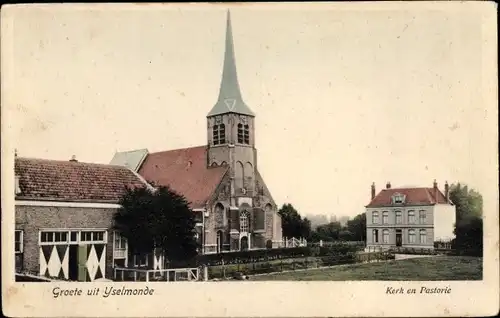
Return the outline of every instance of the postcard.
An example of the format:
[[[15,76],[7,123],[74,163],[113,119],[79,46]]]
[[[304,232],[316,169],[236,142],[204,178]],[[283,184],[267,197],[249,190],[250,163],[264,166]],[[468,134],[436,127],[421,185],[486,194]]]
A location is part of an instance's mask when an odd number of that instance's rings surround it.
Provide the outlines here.
[[[498,190],[498,119],[496,4],[488,2],[410,2],[340,3],[42,4],[4,5],[1,10],[2,228],[2,309],[10,317],[254,317],[494,316],[499,311]]]

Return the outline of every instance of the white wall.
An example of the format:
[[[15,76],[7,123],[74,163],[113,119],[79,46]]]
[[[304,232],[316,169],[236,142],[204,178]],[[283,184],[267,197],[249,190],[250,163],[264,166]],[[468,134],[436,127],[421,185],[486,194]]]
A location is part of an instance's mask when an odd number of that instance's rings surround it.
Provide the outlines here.
[[[454,226],[456,219],[455,210],[456,212],[455,206],[447,204],[440,204],[434,206],[434,241],[438,241],[440,240],[447,241],[452,239],[456,236],[453,234]]]

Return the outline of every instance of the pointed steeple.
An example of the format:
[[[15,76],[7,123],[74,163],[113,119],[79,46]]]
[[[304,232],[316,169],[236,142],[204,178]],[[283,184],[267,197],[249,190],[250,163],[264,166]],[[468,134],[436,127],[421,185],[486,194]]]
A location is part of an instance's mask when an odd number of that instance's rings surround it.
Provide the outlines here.
[[[248,106],[243,102],[237,76],[236,65],[234,51],[230,13],[228,9],[227,16],[226,34],[225,43],[225,51],[223,69],[218,101],[208,114],[207,117],[228,113],[237,113],[251,116],[255,116]]]

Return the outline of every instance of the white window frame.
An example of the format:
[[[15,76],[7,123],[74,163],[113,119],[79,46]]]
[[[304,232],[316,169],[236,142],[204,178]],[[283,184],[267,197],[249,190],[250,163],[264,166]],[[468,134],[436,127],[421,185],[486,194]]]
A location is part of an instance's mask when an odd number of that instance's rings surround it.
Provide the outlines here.
[[[372,234],[373,238],[373,242],[375,243],[379,243],[378,230],[379,229],[373,229]]]
[[[421,229],[420,231],[419,229],[419,238],[420,244],[427,244],[427,231],[425,229]]]
[[[240,214],[240,233],[248,233],[250,228],[249,219],[250,219],[248,213],[245,211]]]
[[[127,267],[128,265],[128,242],[126,238],[120,235],[120,233],[114,230],[113,235],[113,267],[115,267],[115,260],[124,260],[124,266]],[[118,235],[118,240],[121,247],[117,247],[116,243],[117,241],[117,237]],[[121,246],[122,244],[125,246]]]
[[[383,243],[385,244],[389,244],[390,238],[390,231],[388,229],[384,229],[383,232]]]
[[[416,220],[416,218],[415,211],[413,210],[409,210],[408,213],[408,223],[411,224],[415,224]]]
[[[16,234],[19,233],[19,249],[18,251],[15,246],[15,253],[15,254],[19,254],[23,253],[23,247],[24,231],[22,230],[15,230],[15,238],[14,236],[15,245],[16,246],[17,241],[16,240]]]
[[[422,224],[426,224],[427,217],[426,212],[425,210],[420,210],[419,213],[419,223]]]
[[[388,224],[389,222],[389,212],[387,211],[383,211],[382,216],[382,224]]]
[[[408,232],[408,241],[410,244],[414,244],[416,241],[416,233],[414,229],[409,229]]]
[[[372,223],[375,224],[379,224],[379,215],[378,211],[373,211],[372,214]]]
[[[133,257],[133,261],[134,267],[147,267],[148,265],[148,260],[149,258],[147,254],[142,256],[145,258],[145,262],[143,264],[142,262],[139,264],[137,263],[138,259],[137,255],[134,255]]]
[[[395,212],[395,224],[402,224],[402,211],[398,211],[400,210],[396,211]]]
[[[393,204],[403,204],[405,201],[405,195],[398,193],[397,193],[393,195],[392,200]]]
[[[107,244],[108,238],[108,231],[105,229],[93,229],[95,228],[87,229],[75,229],[40,229],[39,234],[39,245],[54,245],[87,244]],[[55,241],[55,233],[66,233],[66,240],[62,241]],[[42,236],[46,233],[52,233],[52,240],[48,241],[42,242]],[[91,240],[82,240],[82,232],[92,232],[91,236]],[[101,240],[94,239],[96,232],[103,233],[103,239]],[[71,234],[76,232],[77,236],[76,240],[71,240]]]

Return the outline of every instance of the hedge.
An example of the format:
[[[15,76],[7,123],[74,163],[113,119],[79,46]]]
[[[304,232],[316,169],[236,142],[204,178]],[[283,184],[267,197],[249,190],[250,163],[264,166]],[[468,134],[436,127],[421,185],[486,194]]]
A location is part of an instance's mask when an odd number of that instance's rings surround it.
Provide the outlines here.
[[[170,268],[197,267],[202,265],[213,266],[224,264],[235,264],[252,263],[262,261],[296,258],[315,256],[317,257],[332,256],[336,256],[336,257],[356,252],[360,249],[356,245],[346,244],[338,244],[334,245],[321,247],[317,246],[313,246],[288,248],[264,249],[230,252],[215,254],[211,254],[199,255],[190,261],[178,262],[171,262],[168,267]]]
[[[208,267],[208,273],[210,278],[215,278],[232,277],[239,273],[247,275],[251,275],[301,269],[350,264],[353,264],[373,260],[385,260],[394,259],[394,255],[387,253],[380,252],[378,253],[365,253],[361,254],[351,253],[343,255],[316,257],[309,257],[282,259],[278,259],[265,261],[260,261],[238,264],[213,265]]]
[[[228,264],[248,263],[260,261],[265,261],[275,259],[281,259],[310,256],[312,251],[311,248],[305,247],[298,247],[294,248],[265,249],[257,250],[241,251],[216,254],[199,255],[196,261],[200,264],[211,266],[215,265]]]

